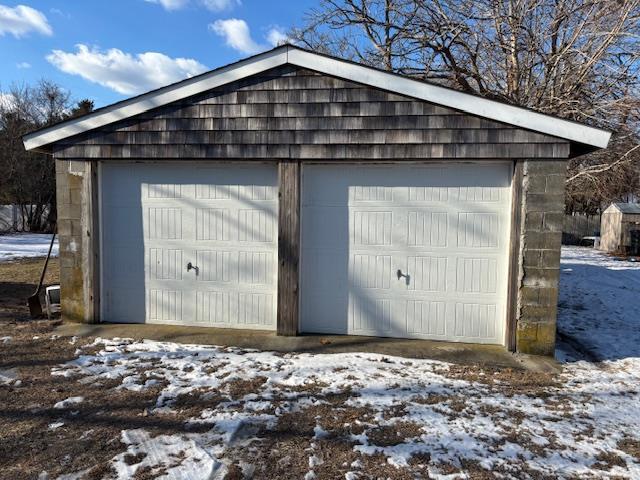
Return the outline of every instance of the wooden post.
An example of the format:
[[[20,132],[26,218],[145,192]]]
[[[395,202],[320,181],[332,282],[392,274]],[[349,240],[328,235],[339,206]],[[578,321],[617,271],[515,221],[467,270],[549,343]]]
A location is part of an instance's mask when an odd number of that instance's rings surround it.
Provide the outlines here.
[[[278,282],[277,321],[277,335],[294,336],[298,334],[299,307],[299,277],[300,233],[300,162],[295,160],[281,160],[278,166],[279,188]]]
[[[511,225],[509,255],[508,280],[507,307],[507,324],[506,345],[508,350],[514,352],[516,349],[516,334],[518,310],[518,300],[520,257],[521,254],[520,249],[522,226],[522,216],[523,160],[515,160],[512,181],[512,188]]]

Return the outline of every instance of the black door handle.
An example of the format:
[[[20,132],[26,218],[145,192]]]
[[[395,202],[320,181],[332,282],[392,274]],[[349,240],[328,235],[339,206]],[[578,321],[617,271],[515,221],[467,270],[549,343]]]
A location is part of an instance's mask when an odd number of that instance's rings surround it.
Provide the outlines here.
[[[193,270],[192,269],[196,271],[196,275],[197,275],[199,271],[199,267],[197,266],[192,265],[192,263],[190,262],[188,262],[187,267],[187,271]]]

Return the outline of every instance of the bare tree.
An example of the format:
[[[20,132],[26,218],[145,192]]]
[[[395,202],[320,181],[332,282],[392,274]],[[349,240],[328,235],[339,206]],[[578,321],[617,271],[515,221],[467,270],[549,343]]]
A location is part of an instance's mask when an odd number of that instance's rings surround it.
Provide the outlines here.
[[[640,131],[640,0],[322,0],[320,7],[309,12],[304,26],[293,31],[290,35],[306,46],[340,55],[378,67],[436,82],[471,93],[532,108],[544,112],[610,129],[615,133],[610,149],[596,155],[588,155],[570,162],[568,181],[569,206],[579,207],[591,193],[590,209],[596,203],[614,200],[621,195],[620,188],[607,188],[610,177],[625,182],[622,189],[638,191],[638,172],[640,161],[640,149],[635,149]]]
[[[48,229],[56,217],[55,200],[55,176],[54,163],[48,155],[26,152],[22,143],[22,136],[35,129],[47,126],[64,119],[80,109],[89,111],[94,107],[90,101],[79,102],[78,106],[73,108],[70,99],[70,94],[54,83],[43,80],[34,86],[24,85],[13,85],[0,103],[0,180],[0,202],[20,205],[22,212],[22,228],[32,231],[42,231]]]

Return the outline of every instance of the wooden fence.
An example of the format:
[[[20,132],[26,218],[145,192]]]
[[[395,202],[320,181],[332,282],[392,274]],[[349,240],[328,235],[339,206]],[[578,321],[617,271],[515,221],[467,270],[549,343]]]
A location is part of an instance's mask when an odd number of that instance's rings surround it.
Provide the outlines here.
[[[599,235],[600,227],[600,215],[590,216],[579,214],[565,215],[563,231],[563,244],[580,244],[583,237],[587,237]]]

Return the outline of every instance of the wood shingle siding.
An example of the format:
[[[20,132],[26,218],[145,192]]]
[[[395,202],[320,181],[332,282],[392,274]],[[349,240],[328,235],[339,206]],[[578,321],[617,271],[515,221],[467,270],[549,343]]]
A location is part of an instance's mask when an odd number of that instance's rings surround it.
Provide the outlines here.
[[[569,141],[461,113],[451,109],[290,66],[285,66],[222,87],[63,141],[55,145],[55,156],[60,159],[226,159],[249,160],[255,159],[340,160],[375,160],[565,158],[569,155]]]

